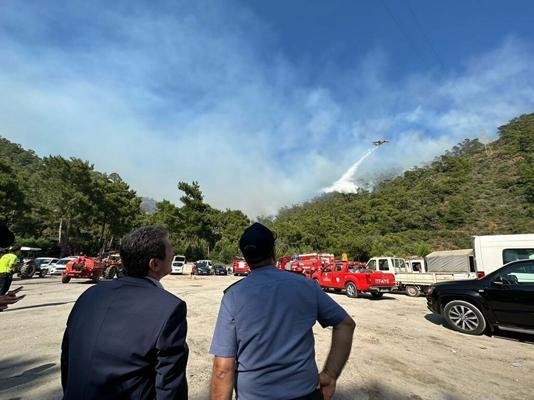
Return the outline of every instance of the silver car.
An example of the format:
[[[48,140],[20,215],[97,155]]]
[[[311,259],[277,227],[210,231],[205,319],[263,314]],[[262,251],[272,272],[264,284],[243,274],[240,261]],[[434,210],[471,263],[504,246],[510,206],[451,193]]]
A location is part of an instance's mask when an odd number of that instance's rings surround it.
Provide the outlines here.
[[[66,268],[67,263],[72,260],[78,258],[76,257],[67,257],[59,259],[57,262],[49,265],[48,272],[50,275],[62,275]]]

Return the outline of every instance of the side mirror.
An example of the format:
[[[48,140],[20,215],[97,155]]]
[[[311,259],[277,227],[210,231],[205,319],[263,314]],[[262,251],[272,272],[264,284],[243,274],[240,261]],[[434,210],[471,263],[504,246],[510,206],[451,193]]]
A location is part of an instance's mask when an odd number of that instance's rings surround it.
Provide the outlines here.
[[[494,287],[502,288],[504,286],[504,282],[502,281],[501,277],[499,277],[497,278],[491,282],[491,285]]]

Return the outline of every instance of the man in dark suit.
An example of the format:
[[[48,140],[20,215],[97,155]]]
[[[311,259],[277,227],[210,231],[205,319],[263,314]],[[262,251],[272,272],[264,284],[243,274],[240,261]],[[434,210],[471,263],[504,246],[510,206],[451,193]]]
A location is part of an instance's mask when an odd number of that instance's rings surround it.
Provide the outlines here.
[[[186,363],[188,359],[186,309],[186,303],[163,289],[159,280],[171,272],[173,248],[169,240],[167,231],[159,227],[151,226],[138,229],[123,239],[120,251],[126,277],[93,286],[80,296],[70,314],[63,340],[61,360],[62,383],[65,400],[117,399],[187,399]]]

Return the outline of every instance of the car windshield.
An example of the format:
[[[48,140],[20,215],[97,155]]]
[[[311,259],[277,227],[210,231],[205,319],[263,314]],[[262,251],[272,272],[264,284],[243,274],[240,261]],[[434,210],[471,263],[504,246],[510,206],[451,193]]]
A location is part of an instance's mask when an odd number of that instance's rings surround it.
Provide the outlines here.
[[[56,265],[65,265],[70,261],[72,260],[70,259],[62,259],[58,261],[57,260]]]

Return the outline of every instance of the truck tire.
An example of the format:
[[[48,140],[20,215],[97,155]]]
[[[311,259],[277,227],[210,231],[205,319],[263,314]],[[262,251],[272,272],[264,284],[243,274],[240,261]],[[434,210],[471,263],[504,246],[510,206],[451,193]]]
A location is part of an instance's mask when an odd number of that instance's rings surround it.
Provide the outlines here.
[[[21,267],[19,275],[21,279],[31,279],[35,273],[36,269],[34,265],[30,263],[29,264],[25,264]]]
[[[480,335],[485,331],[487,326],[485,318],[479,309],[474,305],[466,301],[458,300],[454,300],[446,304],[443,314],[448,325],[453,329],[460,332],[473,335]]]
[[[360,295],[359,294],[358,290],[355,284],[351,282],[347,282],[345,286],[345,291],[347,296],[352,298],[356,298]]]
[[[375,292],[371,293],[372,298],[377,299],[379,299],[383,297],[383,293],[381,292]]]
[[[421,293],[421,291],[419,287],[418,286],[408,285],[405,290],[406,290],[406,294],[411,297],[419,297]]]
[[[65,284],[70,282],[71,278],[72,277],[66,276],[62,276],[62,283],[64,283]]]

